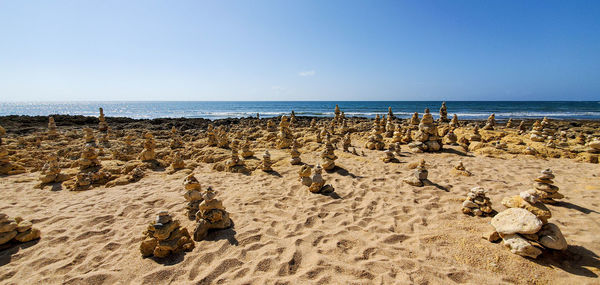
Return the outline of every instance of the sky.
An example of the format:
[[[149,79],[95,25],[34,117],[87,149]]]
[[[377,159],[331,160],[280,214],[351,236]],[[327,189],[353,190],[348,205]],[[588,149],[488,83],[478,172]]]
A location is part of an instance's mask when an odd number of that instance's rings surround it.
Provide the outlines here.
[[[463,100],[600,100],[600,1],[515,1],[471,0],[435,1],[350,1],[324,0],[230,1],[76,0],[70,1],[0,0],[0,101],[136,100]]]

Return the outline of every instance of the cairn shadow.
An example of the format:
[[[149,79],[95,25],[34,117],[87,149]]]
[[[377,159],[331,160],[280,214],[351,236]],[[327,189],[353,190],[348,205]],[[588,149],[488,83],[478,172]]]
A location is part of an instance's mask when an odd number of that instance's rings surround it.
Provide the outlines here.
[[[154,256],[150,257],[147,257],[155,261],[156,263],[167,266],[172,266],[181,263],[184,259],[186,253],[187,252],[183,251],[178,253],[169,255],[169,256],[163,258],[159,258]]]
[[[433,186],[440,190],[442,190],[446,192],[450,192],[450,190],[446,187],[433,182],[428,179],[424,180],[423,181],[424,186]]]
[[[452,148],[443,148],[441,152],[444,153],[456,154],[457,155],[467,157],[474,157],[474,156],[469,154],[465,152],[460,151]]]
[[[342,199],[342,197],[338,194],[335,192],[332,192],[328,193],[318,193],[323,196],[327,196],[335,200]]]
[[[270,171],[264,171],[267,173],[271,175],[275,176],[279,178],[282,178],[282,176],[278,171],[272,170]]]
[[[533,261],[540,265],[552,268],[559,268],[568,273],[580,276],[594,278],[598,278],[598,276],[594,271],[598,271],[600,270],[600,258],[597,254],[582,246],[569,245],[567,249],[563,251],[549,250],[545,252],[539,257]],[[589,267],[593,268],[594,272],[587,268]]]
[[[35,240],[24,243],[20,243],[15,241],[11,241],[7,243],[0,246],[0,267],[5,265],[9,263],[12,259],[12,256],[18,253],[21,249],[25,249],[35,245],[41,240],[37,239]]]
[[[63,188],[62,183],[53,183],[51,187],[50,191],[59,191],[63,190]]]
[[[557,206],[575,210],[579,211],[585,214],[595,213],[599,213],[597,211],[593,210],[583,207],[573,204],[569,202],[561,201],[557,202],[559,203],[554,204],[554,206]]]
[[[365,178],[361,176],[358,176],[350,172],[346,169],[342,167],[338,166],[335,167],[335,168],[329,171],[325,171],[329,173],[334,173],[334,172],[342,176],[349,176],[352,178]]]
[[[232,220],[232,226],[226,229],[218,230],[211,230],[209,231],[205,240],[209,241],[213,241],[226,240],[228,241],[230,245],[237,246],[239,243],[235,236],[237,232],[236,232],[234,228],[235,226]]]

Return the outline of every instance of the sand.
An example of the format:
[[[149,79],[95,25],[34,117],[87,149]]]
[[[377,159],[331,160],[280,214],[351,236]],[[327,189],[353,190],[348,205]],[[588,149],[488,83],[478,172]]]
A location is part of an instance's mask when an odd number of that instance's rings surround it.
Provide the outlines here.
[[[338,170],[324,174],[324,178],[336,188],[334,195],[311,194],[297,179],[298,166],[289,165],[289,155],[284,151],[270,149],[276,173],[254,172],[250,175],[214,171],[211,164],[200,163],[193,171],[204,187],[214,186],[235,224],[232,229],[211,233],[208,240],[197,242],[195,250],[163,260],[141,257],[139,247],[144,229],[160,210],[166,209],[192,232],[195,223],[187,219],[182,181],[191,170],[182,170],[170,175],[160,171],[149,171],[142,180],[134,184],[76,192],[60,189],[56,191],[35,189],[38,173],[28,173],[0,178],[0,212],[29,219],[42,231],[42,239],[0,251],[0,284],[275,284],[448,284],[455,283],[486,284],[599,284],[600,264],[600,182],[597,164],[581,163],[567,159],[539,159],[523,156],[505,159],[464,154],[458,146],[451,151],[433,154],[404,154],[398,163],[382,163],[383,152],[357,148],[367,156],[356,156],[336,150]],[[496,211],[505,209],[500,203],[501,199],[528,189],[539,171],[550,167],[556,176],[555,183],[566,197],[560,204],[548,206],[554,215],[550,220],[561,228],[570,246],[565,252],[547,251],[535,261],[512,254],[501,244],[490,243],[480,237],[491,229],[490,218],[471,217],[461,213],[461,204],[469,188],[480,186],[486,188]],[[419,188],[402,184],[402,178],[413,173],[406,165],[422,158],[427,160],[431,185]],[[450,170],[461,159],[472,177],[450,175]],[[318,153],[302,149],[302,160],[312,165],[316,162]],[[258,158],[262,150],[255,150]]]

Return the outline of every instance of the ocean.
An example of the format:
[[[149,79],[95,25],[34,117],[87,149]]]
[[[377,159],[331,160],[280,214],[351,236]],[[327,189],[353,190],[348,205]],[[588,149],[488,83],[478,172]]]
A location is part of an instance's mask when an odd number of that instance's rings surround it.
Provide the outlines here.
[[[377,114],[385,114],[390,106],[396,116],[402,118],[408,118],[415,112],[422,113],[426,107],[437,117],[442,101],[436,101],[184,101],[147,101],[143,102],[123,101],[94,101],[92,102],[0,102],[0,116],[11,115],[39,115],[43,116],[55,114],[98,116],[98,108],[103,107],[106,116],[117,117],[127,117],[139,119],[164,118],[180,118],[178,117],[217,119],[232,117],[255,117],[258,112],[261,117],[271,117],[287,114],[294,110],[295,114],[301,116],[310,116],[329,117],[333,116],[334,108],[337,103],[346,116],[373,117]],[[448,117],[457,114],[460,119],[485,119],[493,112],[498,120],[510,118],[517,119],[547,117],[553,119],[600,119],[600,102],[594,101],[576,102],[566,101],[447,101]]]

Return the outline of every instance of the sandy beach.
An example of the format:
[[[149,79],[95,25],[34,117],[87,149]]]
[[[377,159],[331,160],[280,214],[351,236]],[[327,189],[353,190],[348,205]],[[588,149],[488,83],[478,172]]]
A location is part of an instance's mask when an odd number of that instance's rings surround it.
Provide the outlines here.
[[[4,193],[0,205],[0,212],[30,220],[41,232],[41,240],[6,246],[0,252],[0,284],[219,284],[223,283],[246,284],[444,284],[455,283],[478,284],[597,284],[600,265],[598,235],[600,229],[598,164],[580,162],[573,158],[556,158],[507,153],[493,155],[472,153],[459,146],[445,146],[441,153],[413,153],[404,144],[395,163],[383,163],[383,152],[364,148],[371,119],[356,119],[350,124],[355,130],[351,136],[358,155],[336,149],[336,168],[322,176],[336,190],[330,194],[312,194],[298,180],[298,166],[290,165],[288,150],[274,147],[263,124],[254,119],[236,120],[226,123],[232,137],[249,135],[256,156],[243,160],[250,172],[246,174],[215,170],[215,166],[227,158],[230,151],[224,148],[205,146],[204,129],[189,129],[183,133],[186,168],[172,172],[166,168],[144,169],[145,176],[137,182],[112,187],[98,186],[86,191],[68,191],[68,181],[38,188],[39,165],[43,164],[43,154],[64,148],[70,151],[61,153],[62,173],[77,173],[70,163],[83,143],[81,138],[65,139],[67,132],[81,129],[82,125],[61,127],[61,120],[56,120],[62,133],[59,139],[42,141],[39,147],[34,145],[34,137],[43,135],[33,122],[28,126],[5,116],[2,122],[9,132],[3,143],[14,151],[12,156],[28,162],[26,173],[4,176],[0,180]],[[492,229],[489,217],[474,217],[461,213],[461,205],[469,189],[478,186],[485,188],[495,211],[503,211],[502,199],[531,188],[532,182],[541,169],[551,168],[556,176],[555,183],[566,198],[554,205],[547,205],[552,213],[551,222],[559,226],[569,246],[563,251],[547,250],[535,260],[511,253],[500,243],[492,243],[483,237]],[[234,223],[232,228],[210,232],[206,240],[196,242],[194,250],[162,258],[142,258],[139,250],[143,232],[159,211],[166,210],[186,228],[192,232],[195,222],[187,217],[182,181],[189,174],[194,174],[203,187],[212,186]],[[298,117],[298,124],[291,128],[303,145],[300,149],[302,161],[311,166],[319,162],[322,145],[313,140],[314,132],[309,130],[310,119]],[[409,186],[402,179],[413,174],[415,162],[425,158],[430,180],[424,187]],[[169,161],[169,124],[177,120],[159,123],[165,131],[155,130],[158,160]],[[136,134],[136,145],[141,143],[143,129],[126,129],[110,117],[108,122],[116,130],[110,140],[112,147],[118,146],[124,132]],[[107,147],[100,159],[103,168],[113,173],[128,162],[112,159]],[[256,169],[266,148],[271,154],[273,173]],[[453,175],[451,171],[460,160],[473,175],[468,177]],[[28,137],[27,147],[16,148],[18,136]],[[323,119],[318,122],[324,125],[331,119]],[[97,124],[97,120],[89,118],[89,124]],[[208,155],[214,162],[206,164]],[[567,125],[574,122],[554,122]]]

